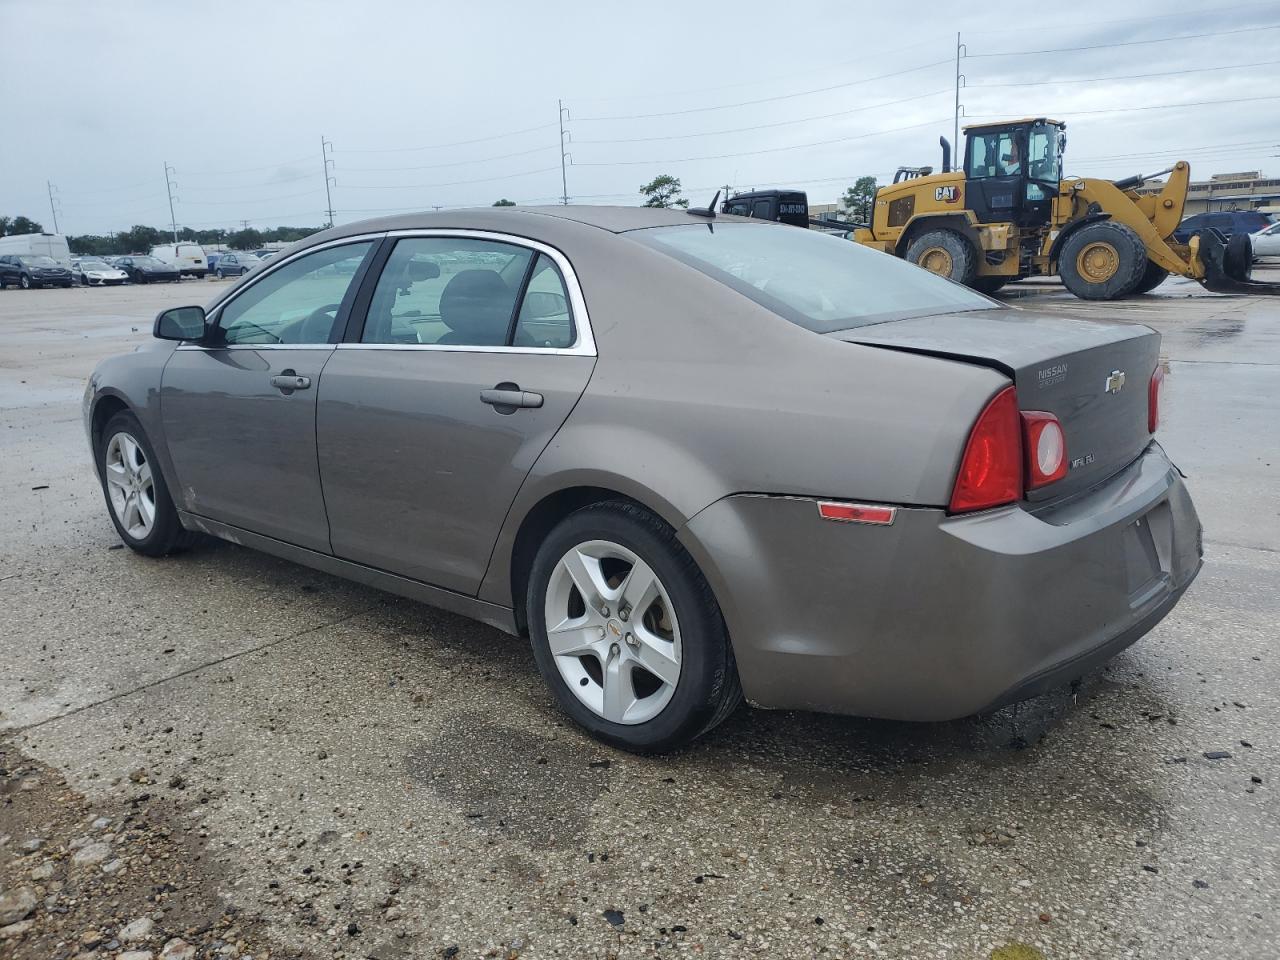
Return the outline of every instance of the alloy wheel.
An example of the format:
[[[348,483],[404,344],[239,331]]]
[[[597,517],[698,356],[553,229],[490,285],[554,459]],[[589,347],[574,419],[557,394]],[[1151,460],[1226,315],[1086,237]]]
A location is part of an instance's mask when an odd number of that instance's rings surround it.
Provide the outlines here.
[[[557,563],[550,577],[546,593],[545,619],[548,644],[558,670],[568,688],[592,712],[610,722],[633,725],[655,718],[669,703],[680,680],[682,648],[680,629],[669,594],[652,568],[631,549],[610,541],[594,539],[571,548]]]
[[[131,435],[122,431],[113,435],[106,446],[104,468],[109,498],[117,520],[130,537],[136,540],[143,540],[150,534],[156,519],[155,487],[152,469],[139,442]]]

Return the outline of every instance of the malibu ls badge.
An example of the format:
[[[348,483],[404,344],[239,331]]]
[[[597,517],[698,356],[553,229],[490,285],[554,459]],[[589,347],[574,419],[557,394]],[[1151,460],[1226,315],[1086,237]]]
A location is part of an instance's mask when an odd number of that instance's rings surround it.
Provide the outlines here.
[[[1113,394],[1119,393],[1123,389],[1126,379],[1125,371],[1115,370],[1107,377],[1105,384],[1105,392]]]

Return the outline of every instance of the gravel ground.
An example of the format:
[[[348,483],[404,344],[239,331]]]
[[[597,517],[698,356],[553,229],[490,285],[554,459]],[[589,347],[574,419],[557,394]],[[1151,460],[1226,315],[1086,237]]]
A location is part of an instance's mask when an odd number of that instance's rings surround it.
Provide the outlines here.
[[[711,737],[678,755],[648,760],[614,752],[587,739],[557,713],[524,645],[486,627],[220,542],[157,563],[119,548],[94,480],[78,416],[83,379],[97,359],[141,342],[158,307],[207,299],[214,281],[153,288],[18,292],[0,294],[0,494],[0,752],[0,958],[197,957],[635,957],[1136,958],[1273,957],[1280,954],[1278,803],[1280,540],[1280,304],[1205,294],[1170,280],[1153,296],[1113,305],[1075,302],[1051,284],[1016,284],[1009,299],[1096,320],[1135,319],[1160,328],[1170,365],[1163,442],[1186,473],[1206,527],[1206,568],[1175,612],[1139,644],[1081,683],[985,718],[924,726],[743,709]]]

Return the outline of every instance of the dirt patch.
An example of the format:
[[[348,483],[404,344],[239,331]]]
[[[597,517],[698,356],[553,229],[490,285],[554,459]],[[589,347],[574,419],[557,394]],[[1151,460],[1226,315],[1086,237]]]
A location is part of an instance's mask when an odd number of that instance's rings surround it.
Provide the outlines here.
[[[0,922],[0,960],[61,960],[115,957],[137,950],[136,960],[149,956],[177,960],[211,957],[306,960],[305,955],[280,950],[269,944],[261,920],[230,905],[218,893],[224,880],[206,848],[205,832],[191,811],[200,808],[200,796],[186,797],[186,785],[176,778],[166,784],[152,784],[140,770],[132,779],[128,798],[97,806],[69,787],[57,771],[29,759],[12,744],[0,738]]]

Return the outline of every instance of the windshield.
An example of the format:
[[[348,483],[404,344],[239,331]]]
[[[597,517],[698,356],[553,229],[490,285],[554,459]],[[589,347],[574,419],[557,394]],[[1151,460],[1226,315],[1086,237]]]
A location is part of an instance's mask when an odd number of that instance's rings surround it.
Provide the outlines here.
[[[111,269],[104,261],[93,259],[84,259],[80,261],[80,266],[82,270],[94,270],[101,271]]]
[[[1033,179],[1057,184],[1060,180],[1060,158],[1057,140],[1058,128],[1043,124],[1036,124],[1030,128],[1028,156],[1029,168],[1029,176]]]
[[[58,267],[57,262],[50,257],[46,256],[25,256],[20,258],[22,263],[27,266],[36,267]]]
[[[141,256],[132,258],[133,264],[138,265],[152,267],[161,267],[168,266],[156,258],[148,256]]]
[[[900,259],[845,240],[801,228],[737,223],[665,227],[633,232],[629,236],[708,275],[790,321],[815,332],[826,333],[894,319],[968,310],[996,309],[999,305],[968,289]]]

